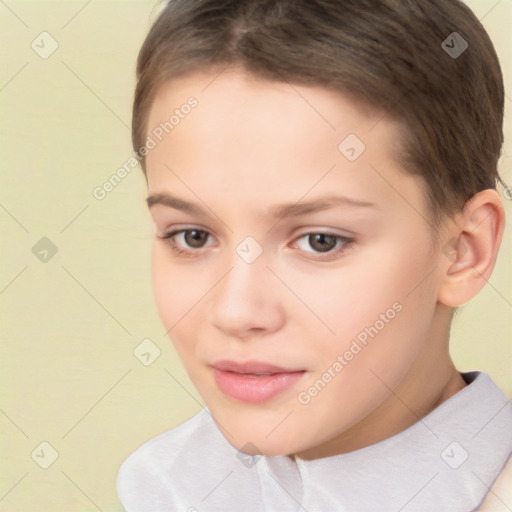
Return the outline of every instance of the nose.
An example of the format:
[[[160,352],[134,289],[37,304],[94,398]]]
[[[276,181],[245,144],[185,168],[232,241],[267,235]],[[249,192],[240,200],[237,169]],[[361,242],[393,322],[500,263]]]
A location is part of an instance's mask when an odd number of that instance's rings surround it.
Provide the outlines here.
[[[284,303],[280,295],[281,291],[276,282],[276,278],[268,268],[266,259],[262,256],[250,264],[235,253],[231,263],[231,269],[214,289],[212,295],[212,305],[210,311],[212,324],[227,336],[242,340],[275,332],[282,328],[285,322]]]

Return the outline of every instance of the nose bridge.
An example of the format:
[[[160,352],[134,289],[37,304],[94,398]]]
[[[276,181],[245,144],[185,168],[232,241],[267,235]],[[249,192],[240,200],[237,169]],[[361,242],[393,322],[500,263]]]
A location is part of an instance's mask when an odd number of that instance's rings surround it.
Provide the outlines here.
[[[275,330],[281,325],[284,315],[276,291],[276,287],[271,284],[270,280],[273,276],[267,267],[268,259],[264,253],[262,247],[254,240],[246,239],[235,248],[229,261],[230,270],[219,283],[213,296],[213,321],[216,326],[228,334],[241,338],[247,335],[247,331],[256,329]]]
[[[258,244],[259,248],[251,240],[244,241],[238,245],[232,255],[230,262],[230,271],[226,277],[222,288],[225,298],[235,300],[239,299],[250,300],[257,300],[261,293],[265,294],[265,288],[264,284],[268,279],[269,270],[267,268],[267,261],[263,254],[263,248]]]

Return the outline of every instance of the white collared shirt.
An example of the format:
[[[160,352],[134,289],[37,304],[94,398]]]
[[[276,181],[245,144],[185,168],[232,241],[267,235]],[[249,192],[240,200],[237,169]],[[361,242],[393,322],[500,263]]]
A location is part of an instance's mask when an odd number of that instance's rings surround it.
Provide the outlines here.
[[[469,512],[479,509],[512,454],[512,404],[486,373],[472,372],[463,375],[468,385],[409,428],[383,441],[350,453],[307,461],[296,457],[282,456],[247,456],[232,447],[215,424],[209,412],[205,409],[183,424],[148,441],[127,458],[121,466],[117,480],[118,495],[126,512],[292,512]]]

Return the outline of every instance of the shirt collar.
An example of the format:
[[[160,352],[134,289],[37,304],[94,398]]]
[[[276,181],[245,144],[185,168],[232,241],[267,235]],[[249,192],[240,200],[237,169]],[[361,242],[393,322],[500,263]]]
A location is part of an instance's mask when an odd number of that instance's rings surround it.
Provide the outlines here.
[[[276,456],[261,457],[256,465],[265,510],[348,511],[388,511],[405,511],[467,512],[478,508],[512,452],[512,404],[486,373],[472,372],[463,375],[468,385],[409,428],[381,442],[353,452],[314,460]]]

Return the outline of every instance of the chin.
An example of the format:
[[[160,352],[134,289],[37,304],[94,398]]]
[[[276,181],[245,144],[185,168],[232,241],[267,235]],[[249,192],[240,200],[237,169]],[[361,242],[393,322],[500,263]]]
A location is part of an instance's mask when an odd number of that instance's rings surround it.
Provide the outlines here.
[[[285,445],[281,442],[275,443],[271,443],[267,441],[260,441],[256,440],[256,442],[252,441],[248,441],[244,443],[236,444],[233,442],[229,441],[235,449],[249,455],[276,456],[287,455],[294,452],[294,449],[287,450]]]
[[[245,422],[239,420],[235,423],[225,422],[221,420],[221,424],[232,434],[232,437],[223,432],[221,426],[217,424],[226,439],[235,449],[240,451],[249,455],[261,455],[268,456],[287,455],[303,448],[303,439],[298,440],[294,438],[292,433],[284,429],[279,432],[277,430],[269,435],[269,430],[267,422],[257,426],[254,422],[249,421]]]

